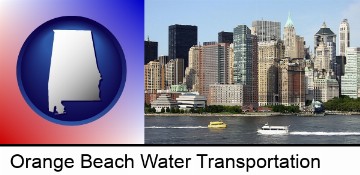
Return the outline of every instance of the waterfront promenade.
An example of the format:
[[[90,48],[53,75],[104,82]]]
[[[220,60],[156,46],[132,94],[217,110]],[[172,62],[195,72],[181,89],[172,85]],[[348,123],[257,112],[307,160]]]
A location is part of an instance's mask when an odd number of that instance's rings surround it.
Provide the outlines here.
[[[274,116],[290,115],[294,115],[292,114],[287,114],[276,112],[253,112],[251,113],[242,113],[238,114],[224,113],[200,113],[202,114],[196,113],[155,113],[145,114],[145,116],[165,116],[163,117],[172,116],[197,116],[201,117],[212,116],[223,116],[230,117],[249,116],[265,116],[263,117]]]

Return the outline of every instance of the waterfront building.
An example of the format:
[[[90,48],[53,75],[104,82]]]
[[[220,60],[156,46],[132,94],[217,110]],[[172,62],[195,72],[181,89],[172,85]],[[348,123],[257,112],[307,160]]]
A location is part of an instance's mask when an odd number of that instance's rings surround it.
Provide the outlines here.
[[[358,47],[348,47],[346,50],[346,58],[345,73],[341,78],[341,95],[346,95],[352,98],[356,98],[360,97],[360,48]]]
[[[251,30],[253,35],[257,35],[258,37],[258,41],[260,42],[264,42],[268,41],[281,39],[281,24],[280,22],[272,21],[261,20],[257,20],[252,22],[252,26]]]
[[[197,39],[197,26],[187,25],[182,25],[177,24],[169,26],[169,53],[169,58],[172,59],[180,58],[184,59],[184,68],[185,68],[188,67],[188,54],[189,50],[192,46],[197,45],[198,40]],[[184,72],[186,70],[185,69],[182,71]]]
[[[346,48],[350,47],[350,27],[347,19],[343,19],[340,25],[339,30],[339,55],[341,56],[345,56],[346,54]]]
[[[219,83],[226,84],[228,80],[228,76],[230,51],[230,43],[218,43],[208,42],[202,46],[201,50],[201,54],[199,64],[199,91],[201,95],[207,97],[209,90],[209,85]]]
[[[169,89],[165,90],[158,90],[155,92],[149,92],[145,91],[144,97],[145,101],[145,103],[149,105],[150,104],[158,98],[161,94],[165,94],[169,96],[172,100],[176,100],[182,92],[176,92],[172,91]]]
[[[333,78],[329,75],[325,76],[321,75],[319,76],[315,76],[314,81],[314,100],[316,101],[327,102],[327,101],[332,99],[335,97],[339,97],[339,85],[336,79]]]
[[[215,105],[234,106],[243,106],[244,96],[243,97],[244,89],[244,85],[242,84],[213,84],[209,86],[208,105]]]
[[[177,98],[176,98],[178,105],[180,109],[189,110],[192,108],[194,109],[199,108],[205,108],[206,102],[206,98],[203,96],[199,95],[199,93],[197,92],[188,92],[184,93],[180,93],[182,94]]]
[[[149,40],[149,38],[146,42],[145,40],[145,44],[144,48],[145,48],[144,58],[145,56],[144,61],[144,65],[148,64],[151,61],[153,61],[157,59],[158,57],[158,42],[152,41]]]
[[[245,104],[247,105],[251,103],[257,103],[257,96],[253,93],[257,93],[253,89],[256,84],[256,80],[255,75],[256,71],[254,68],[257,60],[253,60],[257,57],[252,54],[256,54],[255,49],[256,45],[254,45],[258,39],[251,34],[251,30],[245,25],[239,25],[234,28],[234,53],[233,70],[232,75],[233,73],[233,84],[240,84],[244,85],[244,99],[246,99]]]
[[[161,94],[155,101],[151,102],[151,107],[156,109],[156,112],[161,112],[162,109],[166,110],[166,108],[173,108],[177,107],[177,102],[173,100],[166,94]]]
[[[258,105],[261,106],[272,105],[276,105],[279,103],[278,84],[278,62],[284,58],[284,47],[283,42],[279,40],[274,42],[274,40],[269,42],[259,42],[258,47],[258,85],[259,83],[258,90]]]
[[[280,61],[279,66],[279,101],[282,105],[289,106],[293,105],[301,107],[305,107],[305,79],[304,64],[305,64],[303,59],[295,59],[285,58]]]

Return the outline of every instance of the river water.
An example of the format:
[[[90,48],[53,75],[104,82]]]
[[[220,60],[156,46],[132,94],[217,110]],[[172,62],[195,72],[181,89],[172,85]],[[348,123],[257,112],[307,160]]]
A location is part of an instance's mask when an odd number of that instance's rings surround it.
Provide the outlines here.
[[[148,144],[360,144],[360,116],[353,116],[328,115],[326,116],[308,117],[300,116],[282,116],[260,117],[219,117],[209,116],[205,117],[193,116],[159,116],[155,117],[153,116],[145,117],[145,143]],[[289,134],[285,135],[262,135],[257,133],[257,129],[266,124],[273,125],[290,125],[289,130]],[[211,129],[207,127],[210,121],[216,121],[220,119],[227,124],[227,128],[221,129]]]

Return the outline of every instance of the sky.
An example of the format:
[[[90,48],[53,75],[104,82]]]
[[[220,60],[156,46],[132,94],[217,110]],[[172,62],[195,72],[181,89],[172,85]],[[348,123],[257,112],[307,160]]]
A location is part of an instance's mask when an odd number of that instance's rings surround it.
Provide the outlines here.
[[[283,29],[287,19],[289,11],[295,27],[296,34],[304,37],[307,45],[313,52],[314,35],[320,28],[324,20],[328,26],[334,33],[338,35],[339,26],[342,20],[347,18],[350,26],[350,46],[355,47],[360,47],[360,0],[265,0],[145,0],[145,41],[149,37],[150,41],[158,41],[158,55],[168,55],[168,26],[175,24],[192,25],[198,26],[198,42],[217,41],[218,32],[223,31],[232,31],[238,25],[244,24],[251,28],[252,21],[259,20],[268,20],[281,22],[281,35],[283,35]]]

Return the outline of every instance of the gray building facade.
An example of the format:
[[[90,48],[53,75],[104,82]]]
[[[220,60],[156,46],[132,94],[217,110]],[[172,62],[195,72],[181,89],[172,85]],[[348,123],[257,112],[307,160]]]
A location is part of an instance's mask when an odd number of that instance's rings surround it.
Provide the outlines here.
[[[253,34],[258,36],[258,40],[259,42],[263,42],[268,41],[281,39],[281,23],[279,22],[273,21],[257,20],[252,22],[252,27],[251,29]]]

